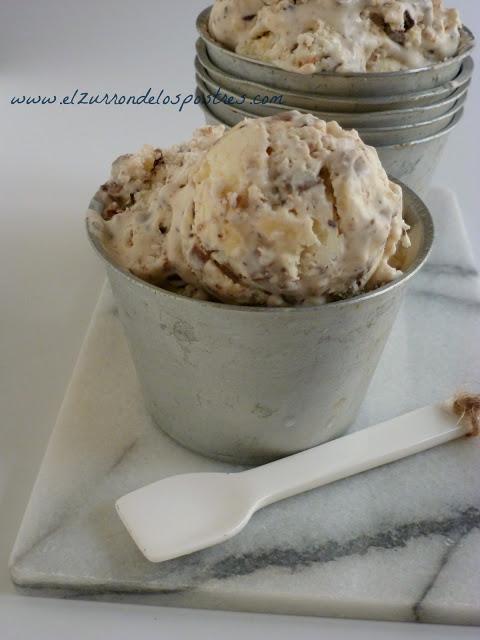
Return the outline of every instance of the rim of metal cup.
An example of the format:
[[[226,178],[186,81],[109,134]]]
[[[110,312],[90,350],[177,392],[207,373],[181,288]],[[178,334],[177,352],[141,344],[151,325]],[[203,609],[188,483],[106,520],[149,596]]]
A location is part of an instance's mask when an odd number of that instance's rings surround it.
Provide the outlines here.
[[[374,147],[377,139],[380,141],[382,137],[392,136],[398,142],[391,142],[388,144],[402,144],[402,140],[398,137],[403,135],[407,137],[404,143],[411,142],[408,138],[413,136],[414,141],[417,134],[424,138],[441,132],[453,120],[457,113],[463,112],[464,106],[464,102],[456,105],[446,113],[426,121],[412,124],[400,125],[388,127],[371,128],[362,126],[350,127],[345,127],[350,129],[355,128],[361,137],[367,138],[366,143]],[[228,114],[232,114],[235,124],[227,126],[233,126],[242,120],[248,118],[258,118],[263,116],[246,111],[237,106],[227,105],[223,103],[216,104],[216,112],[206,105],[208,112],[217,118],[228,117]],[[197,93],[204,97],[210,93],[198,85]]]
[[[311,113],[316,116],[327,121],[342,119],[375,120],[376,118],[399,117],[417,114],[421,115],[425,114],[428,118],[408,125],[399,125],[385,128],[407,127],[432,123],[449,113],[456,114],[455,108],[464,106],[468,92],[468,85],[457,89],[448,97],[434,104],[395,110],[388,110],[377,112],[365,112],[357,113],[333,111],[310,110],[290,104],[273,104],[267,106],[280,112],[296,110],[302,113]],[[207,79],[202,71],[200,63],[195,63],[197,85],[204,95],[211,91],[206,82],[217,86],[210,78]],[[429,112],[433,111],[451,104],[451,109],[432,119],[428,119]],[[241,96],[230,89],[219,86],[217,87],[226,94],[240,100]],[[258,112],[238,108],[239,110],[250,114],[262,116],[267,114],[261,113],[262,105],[258,104]],[[377,131],[382,131],[381,127],[373,127]],[[361,124],[357,124],[362,128],[368,128]]]
[[[340,95],[326,94],[317,94],[309,92],[288,91],[272,85],[266,85],[236,77],[219,68],[210,60],[206,46],[202,38],[198,38],[196,44],[196,52],[199,63],[210,77],[212,72],[243,87],[248,91],[257,92],[259,95],[267,90],[269,94],[288,96],[289,101],[303,101],[307,100],[313,103],[322,101],[348,105],[354,101],[358,104],[374,108],[380,105],[396,104],[409,101],[413,103],[432,98],[433,101],[437,96],[448,98],[450,94],[462,86],[466,88],[470,85],[475,65],[472,56],[466,57],[457,77],[435,88],[416,92],[410,92],[385,96],[376,96],[368,97],[362,96],[351,98]]]
[[[410,130],[421,129],[430,125],[435,125],[441,122],[446,121],[450,118],[452,119],[460,112],[464,110],[464,103],[456,105],[446,113],[430,120],[413,124],[402,125],[390,127],[368,128],[370,127],[359,127],[359,134],[386,135],[390,133],[412,131]],[[448,126],[449,123],[444,126]]]
[[[407,75],[410,77],[430,71],[439,71],[451,64],[463,60],[473,49],[475,45],[475,37],[469,28],[463,25],[462,31],[466,36],[466,40],[461,47],[459,52],[454,56],[446,60],[427,66],[395,72],[319,72],[311,75],[326,78],[337,78],[352,79],[365,77],[381,79],[392,79],[404,77]],[[241,55],[229,49],[213,38],[210,33],[208,27],[209,18],[212,6],[209,6],[200,13],[197,18],[196,23],[197,30],[201,38],[220,51],[240,61],[253,64],[275,70],[279,69],[283,71],[280,67],[267,62]],[[295,72],[285,71],[285,73],[294,76],[303,75]]]
[[[374,145],[377,149],[395,148],[399,149],[424,143],[429,142],[437,138],[448,134],[458,125],[464,114],[464,107],[455,114],[452,120],[445,128],[438,132],[415,140],[403,143],[398,143],[382,145],[380,144]]]
[[[311,110],[288,103],[276,104],[272,105],[280,109],[291,110],[298,110],[302,112],[311,113],[315,111],[333,116],[346,117],[351,117],[354,115],[361,117],[380,117],[392,115],[396,115],[427,112],[446,105],[461,99],[469,91],[469,84],[465,83],[454,90],[451,94],[434,103],[423,106],[401,108],[397,109],[390,109],[372,112],[367,111],[357,113],[336,111]],[[235,91],[216,83],[211,77],[197,56],[194,63],[196,75],[198,75],[207,88],[209,88],[207,83],[219,88],[224,92],[235,97],[241,96]],[[255,85],[260,90],[262,85]],[[334,117],[329,119],[335,119]]]
[[[403,192],[404,214],[411,211],[421,226],[422,237],[420,246],[416,255],[408,269],[399,277],[393,281],[373,290],[351,297],[318,305],[304,305],[280,307],[273,307],[238,305],[193,299],[164,289],[144,281],[118,265],[114,262],[104,249],[101,241],[90,227],[89,217],[86,221],[87,235],[94,250],[109,267],[126,278],[134,285],[146,288],[156,294],[176,298],[184,303],[212,307],[228,312],[244,313],[248,312],[278,314],[314,312],[320,313],[326,307],[340,307],[359,303],[382,295],[391,290],[404,285],[422,268],[429,256],[432,248],[434,237],[434,225],[432,216],[428,208],[420,197],[398,179],[389,178],[400,186]],[[90,203],[89,208],[99,214],[103,207],[102,203],[94,196]]]
[[[378,149],[395,149],[400,150],[412,146],[430,142],[431,141],[448,134],[458,125],[463,116],[464,111],[463,109],[454,116],[452,121],[442,130],[434,134],[415,140],[403,143],[391,143],[384,145],[377,144],[375,145],[370,145]],[[224,126],[228,128],[232,126],[220,120],[216,115],[211,112],[205,104],[200,103],[200,107],[204,114],[205,118],[215,122],[215,124]],[[199,95],[199,91],[197,89],[197,95]]]

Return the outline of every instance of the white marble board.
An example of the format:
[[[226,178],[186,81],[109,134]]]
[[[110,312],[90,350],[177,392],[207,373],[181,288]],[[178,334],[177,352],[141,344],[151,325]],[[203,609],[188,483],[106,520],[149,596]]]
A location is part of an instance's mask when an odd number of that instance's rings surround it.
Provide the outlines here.
[[[252,611],[460,624],[480,624],[480,445],[472,439],[452,444],[274,505],[258,513],[239,536],[220,546],[157,566],[146,561],[132,542],[114,510],[114,499],[133,489],[174,473],[230,468],[180,448],[154,426],[145,413],[132,364],[110,292],[106,286],[98,304],[55,427],[12,554],[11,571],[14,582],[27,593]],[[436,190],[428,198],[436,223],[436,244],[428,265],[410,289],[354,429],[361,428],[450,396],[457,388],[480,386],[480,283],[454,196],[446,190]]]

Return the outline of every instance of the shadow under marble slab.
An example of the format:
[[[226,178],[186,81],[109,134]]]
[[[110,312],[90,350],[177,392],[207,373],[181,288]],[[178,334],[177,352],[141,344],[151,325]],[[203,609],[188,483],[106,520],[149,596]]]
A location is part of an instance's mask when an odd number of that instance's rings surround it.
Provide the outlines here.
[[[28,593],[210,608],[437,623],[480,624],[480,446],[476,440],[456,442],[273,505],[256,514],[247,528],[233,540],[190,556],[154,566],[142,557],[115,513],[114,501],[123,494],[161,478],[181,472],[227,470],[234,467],[201,457],[178,446],[154,426],[144,411],[137,381],[109,288],[105,287],[95,312],[26,511],[11,558],[11,573],[15,584]],[[436,223],[436,243],[429,263],[410,289],[353,430],[446,398],[463,386],[480,383],[480,282],[453,194],[437,189],[428,197]]]

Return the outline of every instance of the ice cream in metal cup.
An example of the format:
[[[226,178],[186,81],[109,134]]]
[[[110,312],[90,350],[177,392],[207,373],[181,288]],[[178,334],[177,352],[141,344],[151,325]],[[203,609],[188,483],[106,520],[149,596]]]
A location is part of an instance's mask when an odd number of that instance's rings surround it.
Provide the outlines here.
[[[279,88],[287,91],[312,93],[322,95],[368,97],[397,95],[415,91],[427,91],[454,80],[460,72],[463,62],[475,47],[475,39],[473,34],[466,26],[462,26],[460,46],[455,56],[423,67],[391,72],[321,72],[304,74],[286,70],[267,62],[236,53],[219,42],[209,32],[209,22],[211,6],[200,13],[197,19],[197,30],[206,47],[208,56],[212,63],[222,71],[238,78],[260,84]]]
[[[410,226],[411,247],[406,254],[403,275],[387,285],[351,298],[315,306],[257,307],[224,304],[187,298],[144,282],[114,263],[90,228],[89,238],[104,262],[150,415],[158,427],[182,445],[207,456],[236,463],[257,464],[309,448],[343,434],[353,422],[362,402],[398,312],[407,285],[426,261],[433,241],[433,222],[428,209],[412,191],[404,187],[404,218]],[[89,207],[100,213],[103,205],[95,198]]]

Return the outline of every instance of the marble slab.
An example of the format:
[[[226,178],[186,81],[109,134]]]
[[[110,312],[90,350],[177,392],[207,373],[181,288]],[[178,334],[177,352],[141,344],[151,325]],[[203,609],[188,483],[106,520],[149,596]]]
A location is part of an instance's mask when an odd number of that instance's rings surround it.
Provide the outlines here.
[[[474,440],[456,442],[269,507],[255,515],[248,527],[237,537],[214,548],[156,566],[145,560],[133,543],[114,511],[114,499],[134,489],[174,473],[232,468],[184,450],[156,429],[145,413],[132,364],[110,292],[106,286],[98,304],[54,430],[11,557],[11,574],[16,585],[28,593],[225,609],[405,621],[466,624],[480,624],[480,445]],[[437,190],[428,197],[436,222],[437,238],[431,259],[409,292],[353,430],[449,397],[456,389],[480,384],[480,282],[454,196],[446,190]]]

